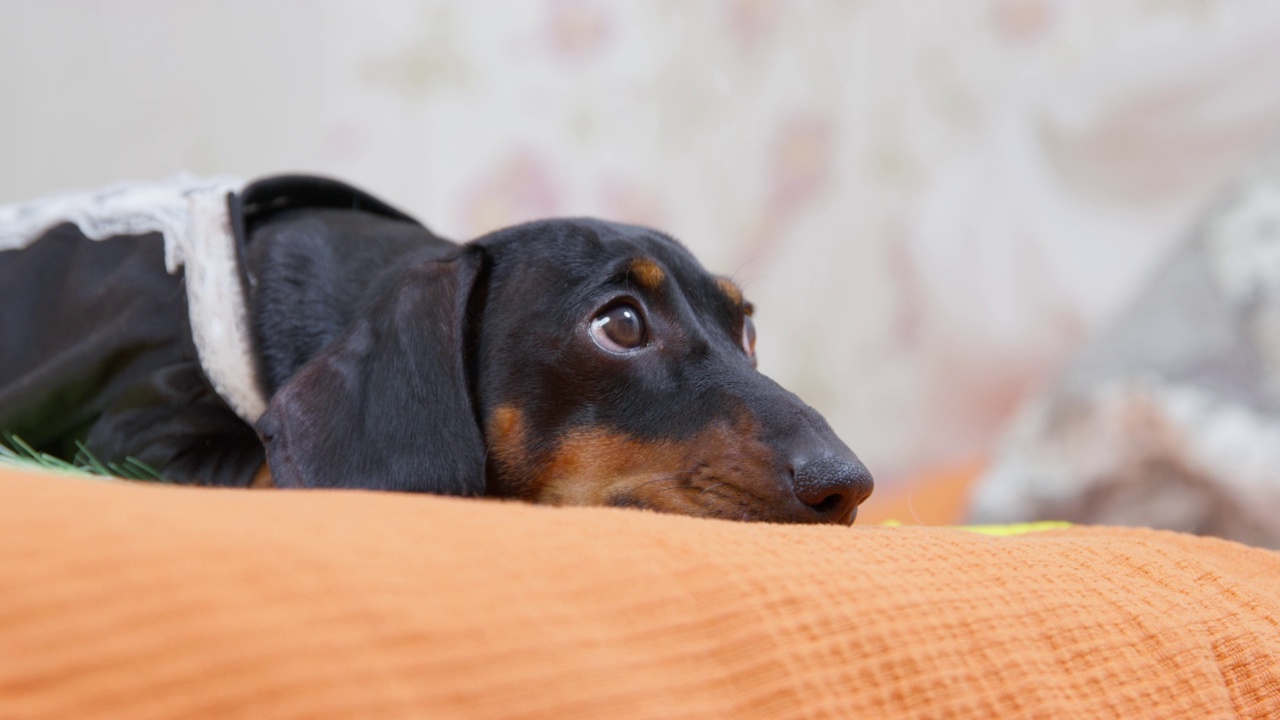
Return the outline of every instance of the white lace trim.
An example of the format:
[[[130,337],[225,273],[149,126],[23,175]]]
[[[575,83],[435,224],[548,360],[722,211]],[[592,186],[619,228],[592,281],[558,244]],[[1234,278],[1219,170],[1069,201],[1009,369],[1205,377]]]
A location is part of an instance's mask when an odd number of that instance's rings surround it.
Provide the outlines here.
[[[239,178],[224,176],[202,178],[182,173],[161,181],[121,183],[101,190],[63,193],[16,205],[0,206],[0,251],[20,249],[34,242],[47,230],[63,222],[72,222],[90,239],[101,240],[116,236],[161,232],[164,239],[166,269],[171,275],[184,267],[193,337],[201,365],[216,391],[241,418],[253,425],[267,407],[253,358],[247,308],[226,201],[227,193],[239,191],[245,183]]]

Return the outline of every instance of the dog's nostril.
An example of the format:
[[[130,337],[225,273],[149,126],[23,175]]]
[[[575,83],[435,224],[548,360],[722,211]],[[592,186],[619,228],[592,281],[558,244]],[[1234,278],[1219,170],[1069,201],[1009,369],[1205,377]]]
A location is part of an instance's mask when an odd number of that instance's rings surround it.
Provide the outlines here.
[[[830,514],[839,509],[844,503],[845,497],[839,493],[833,493],[818,503],[810,505],[814,510],[821,514]]]
[[[873,488],[873,480],[863,464],[838,458],[826,458],[801,464],[794,471],[794,492],[798,499],[821,515],[838,517],[844,515],[869,497]]]

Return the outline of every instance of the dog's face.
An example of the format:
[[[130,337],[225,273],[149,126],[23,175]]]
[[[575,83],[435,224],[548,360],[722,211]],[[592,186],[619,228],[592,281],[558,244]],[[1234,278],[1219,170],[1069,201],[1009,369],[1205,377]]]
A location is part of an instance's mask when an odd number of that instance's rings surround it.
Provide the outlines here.
[[[551,220],[514,227],[477,240],[450,261],[429,261],[408,272],[366,321],[351,329],[335,350],[309,364],[278,393],[261,427],[278,485],[352,485],[334,472],[381,481],[359,485],[467,494],[485,494],[559,505],[614,505],[738,520],[850,523],[873,487],[869,473],[816,412],[756,370],[752,309],[734,282],[708,274],[680,244],[650,229],[592,220]],[[354,464],[337,453],[352,451],[351,436],[375,447],[354,451],[372,457]],[[354,411],[333,433],[333,409]]]
[[[645,228],[593,221],[545,221],[515,228],[479,241],[494,260],[476,351],[476,391],[488,450],[487,475],[489,493],[554,504],[631,506],[703,516],[757,520],[851,522],[858,506],[871,492],[871,476],[817,413],[756,370],[752,308],[734,282],[708,274],[686,250],[671,239]]]

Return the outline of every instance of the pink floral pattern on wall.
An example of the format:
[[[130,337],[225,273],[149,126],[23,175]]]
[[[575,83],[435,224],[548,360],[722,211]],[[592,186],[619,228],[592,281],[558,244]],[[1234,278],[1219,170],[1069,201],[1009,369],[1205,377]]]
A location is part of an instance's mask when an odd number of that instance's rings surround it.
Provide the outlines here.
[[[612,19],[605,4],[597,0],[547,0],[547,35],[553,52],[566,59],[583,61],[605,48],[610,38]]]
[[[557,216],[559,212],[559,194],[550,164],[531,151],[517,151],[508,157],[475,185],[464,192],[462,226],[467,229],[467,236],[472,237],[532,219]]]

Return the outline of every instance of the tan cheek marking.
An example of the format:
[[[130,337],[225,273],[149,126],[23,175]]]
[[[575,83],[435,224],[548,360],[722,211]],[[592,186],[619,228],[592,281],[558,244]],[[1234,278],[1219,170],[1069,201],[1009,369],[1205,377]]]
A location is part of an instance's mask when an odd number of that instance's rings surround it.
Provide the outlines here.
[[[650,290],[655,290],[660,287],[665,278],[665,272],[656,262],[649,258],[642,257],[632,261],[628,267],[629,275],[643,288]]]
[[[500,487],[491,488],[490,492],[500,495],[520,494],[523,485],[527,484],[531,471],[524,415],[520,410],[508,405],[495,408],[491,414],[486,427],[486,439],[490,455],[495,462],[498,477],[494,479]]]
[[[641,441],[600,429],[577,430],[567,436],[540,471],[525,498],[537,502],[561,505],[602,505],[614,500],[632,500],[664,512],[696,514],[715,507],[722,495],[734,493],[726,487],[720,494],[705,494],[700,491],[711,485],[729,485],[757,499],[777,497],[779,489],[772,451],[760,441],[754,423],[742,417],[735,424],[719,423],[684,441]],[[730,515],[741,512],[743,506],[736,504],[721,509]]]
[[[716,283],[718,287],[730,300],[735,306],[742,305],[744,298],[742,293],[738,286],[730,280],[726,278],[717,278]]]
[[[607,503],[614,491],[624,491],[653,475],[677,473],[694,463],[696,448],[690,443],[636,440],[606,430],[593,428],[573,431],[566,436],[537,475],[530,499],[539,502],[568,505],[599,505]]]
[[[268,464],[264,462],[256,472],[249,486],[252,489],[268,489],[276,487]]]

